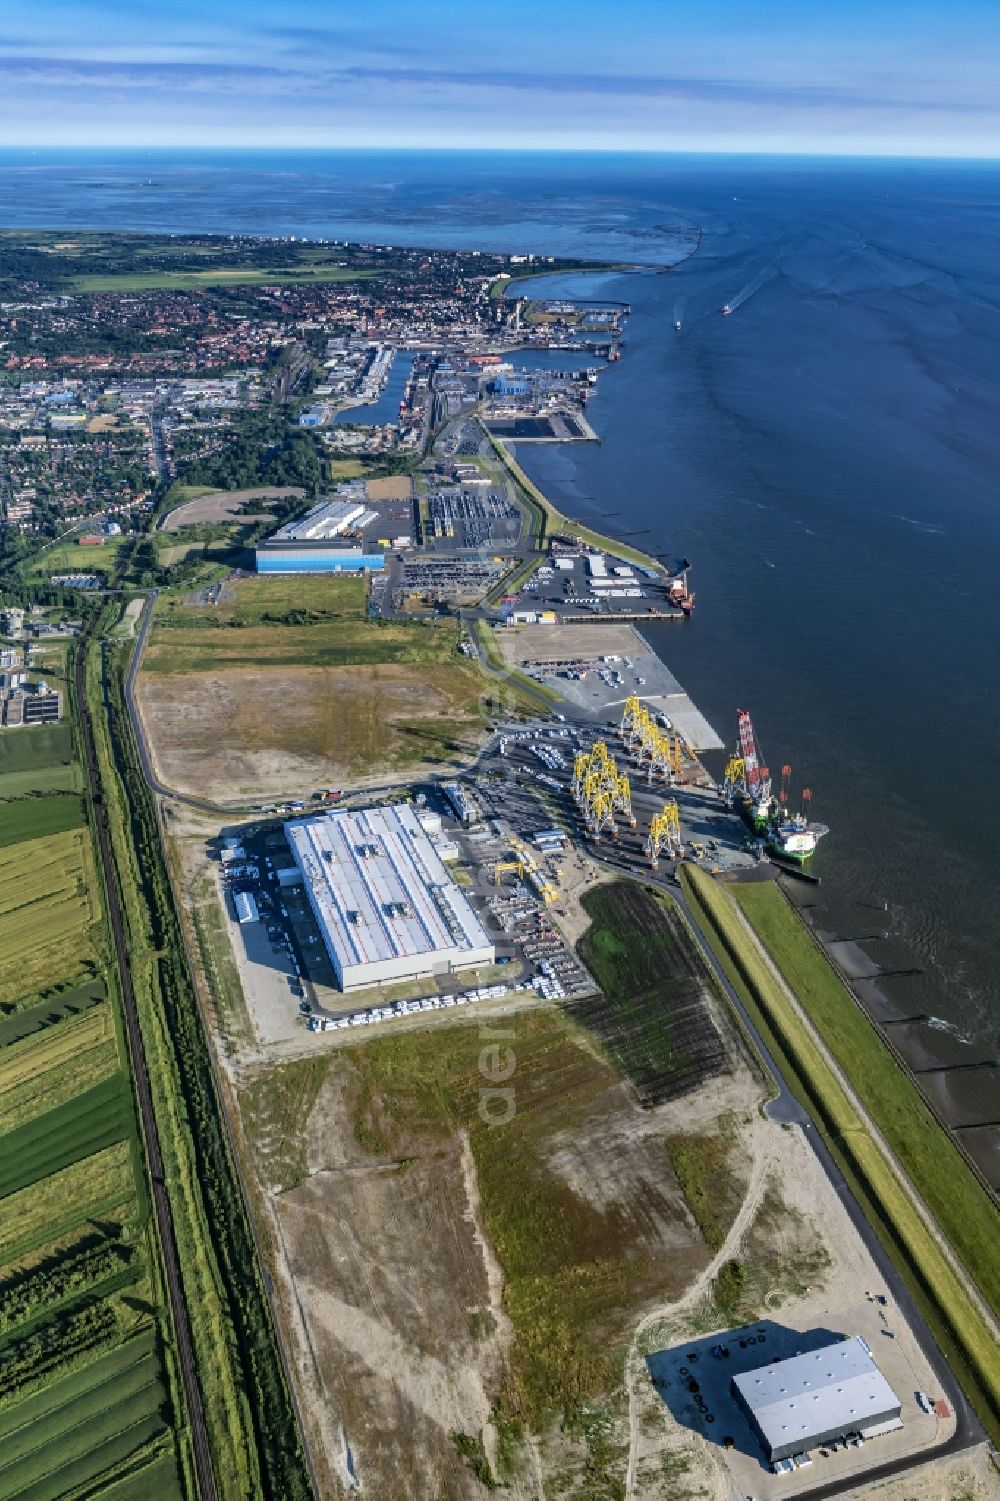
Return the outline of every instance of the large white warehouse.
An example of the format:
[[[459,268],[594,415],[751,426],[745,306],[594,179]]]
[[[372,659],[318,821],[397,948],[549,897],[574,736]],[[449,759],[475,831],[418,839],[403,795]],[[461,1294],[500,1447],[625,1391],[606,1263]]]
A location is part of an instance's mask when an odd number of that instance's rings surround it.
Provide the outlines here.
[[[344,990],[431,975],[435,975],[494,961],[494,947],[464,894],[451,878],[410,805],[344,811],[295,820],[286,825],[286,833],[339,982]]]
[[[857,1336],[734,1377],[730,1388],[748,1418],[770,1461],[780,1460],[852,1434],[870,1437],[901,1427],[901,1403],[876,1364],[866,1341]]]

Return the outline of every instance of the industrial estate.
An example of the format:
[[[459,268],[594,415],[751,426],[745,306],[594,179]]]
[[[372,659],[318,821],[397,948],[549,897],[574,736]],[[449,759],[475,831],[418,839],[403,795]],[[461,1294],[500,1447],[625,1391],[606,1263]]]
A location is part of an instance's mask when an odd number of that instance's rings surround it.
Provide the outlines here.
[[[198,240],[197,276],[218,274],[225,291],[177,286],[186,248],[155,240],[24,242],[22,270],[1,283],[20,309],[3,397],[14,431],[63,447],[68,420],[84,445],[98,410],[131,430],[145,469],[112,506],[102,485],[38,506],[31,446],[0,464],[5,520],[0,657],[0,1303],[0,1501],[65,1497],[577,1497],[579,1501],[844,1496],[983,1498],[996,1493],[1000,1405],[996,1184],[937,1115],[795,907],[824,860],[811,789],[767,767],[748,709],[713,727],[666,664],[679,633],[698,630],[697,560],[645,552],[561,514],[518,462],[520,443],[598,442],[586,409],[605,369],[627,356],[628,306],[532,294],[530,259],[283,242]],[[152,314],[171,335],[161,369],[139,340],[92,365],[95,331]],[[34,289],[43,264],[59,310]],[[69,563],[96,536],[86,574]]]

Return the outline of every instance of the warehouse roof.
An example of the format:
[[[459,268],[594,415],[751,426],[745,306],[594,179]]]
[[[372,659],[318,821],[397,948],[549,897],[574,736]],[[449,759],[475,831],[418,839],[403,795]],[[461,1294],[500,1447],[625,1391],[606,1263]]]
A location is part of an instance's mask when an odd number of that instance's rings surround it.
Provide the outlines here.
[[[348,533],[361,531],[376,519],[376,513],[368,509],[360,501],[339,499],[320,503],[303,516],[281,527],[268,539],[268,543],[287,542],[313,542],[328,541]]]
[[[782,1449],[800,1440],[804,1448],[815,1435],[836,1431],[848,1432],[865,1428],[900,1410],[900,1401],[878,1368],[865,1341],[857,1336],[733,1377],[733,1384],[754,1416],[762,1434],[772,1450]]]
[[[425,955],[488,948],[490,941],[467,899],[452,880],[409,804],[401,804],[295,820],[285,828],[294,855],[307,880],[316,913],[343,968]]]

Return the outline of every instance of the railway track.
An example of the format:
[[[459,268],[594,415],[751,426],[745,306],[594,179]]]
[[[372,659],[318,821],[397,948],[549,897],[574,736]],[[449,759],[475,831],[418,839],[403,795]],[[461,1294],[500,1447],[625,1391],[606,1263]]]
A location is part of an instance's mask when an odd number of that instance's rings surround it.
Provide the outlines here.
[[[74,674],[84,762],[90,789],[107,896],[109,917],[117,964],[127,1040],[145,1150],[150,1174],[152,1198],[160,1243],[191,1438],[199,1501],[217,1501],[218,1494],[180,1269],[172,1212],[164,1181],[164,1170],[134,989],[132,984],[122,911],[106,807],[102,795],[90,712],[85,698],[85,649],[90,633],[88,629],[77,650]]]

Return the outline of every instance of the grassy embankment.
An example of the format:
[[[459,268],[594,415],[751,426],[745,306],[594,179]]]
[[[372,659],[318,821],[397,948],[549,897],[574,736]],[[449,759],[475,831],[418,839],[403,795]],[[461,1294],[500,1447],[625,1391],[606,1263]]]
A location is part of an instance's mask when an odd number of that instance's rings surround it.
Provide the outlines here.
[[[269,1496],[291,1501],[310,1495],[309,1480],[253,1240],[230,1147],[207,1038],[191,981],[166,871],[154,807],[139,768],[122,690],[128,648],[107,646],[107,708],[102,688],[100,648],[95,645],[88,661],[88,692],[128,934],[132,976],[140,1016],[200,1381],[220,1492],[224,1497]]]
[[[502,678],[505,691],[504,698],[510,701],[497,704],[499,713],[549,714],[561,700],[559,694],[542,684],[535,682],[507,662],[496,640],[493,628],[485,620],[475,620],[472,626],[486,674]]]
[[[811,1111],[877,1231],[898,1264],[993,1436],[1000,1434],[1000,1354],[963,1281],[940,1248],[804,1024],[740,925],[731,895],[704,872],[685,866],[681,877],[692,904],[749,1011],[793,1087]],[[760,897],[746,887],[739,898],[758,919],[773,956],[872,1117],[988,1301],[996,1297],[997,1217],[989,1200],[867,1022],[858,1030],[862,1016],[818,949],[791,913],[778,912],[779,894]]]
[[[81,768],[74,757],[72,691],[67,693],[67,719],[56,726],[0,732],[0,1321],[0,1501],[51,1501],[68,1496],[106,1497],[127,1473],[134,1485],[173,1501],[187,1489],[188,1459],[167,1320],[164,1316],[157,1245],[149,1219],[145,1173],[122,1043],[101,900],[101,883],[91,841]]]
[[[654,558],[626,544],[574,521],[563,514],[556,507],[532,481],[502,441],[494,437],[483,425],[483,430],[501,463],[506,467],[517,485],[520,497],[531,517],[531,534],[536,546],[542,549],[550,532],[555,532],[572,537],[589,546],[641,567],[659,570],[660,566]]]

